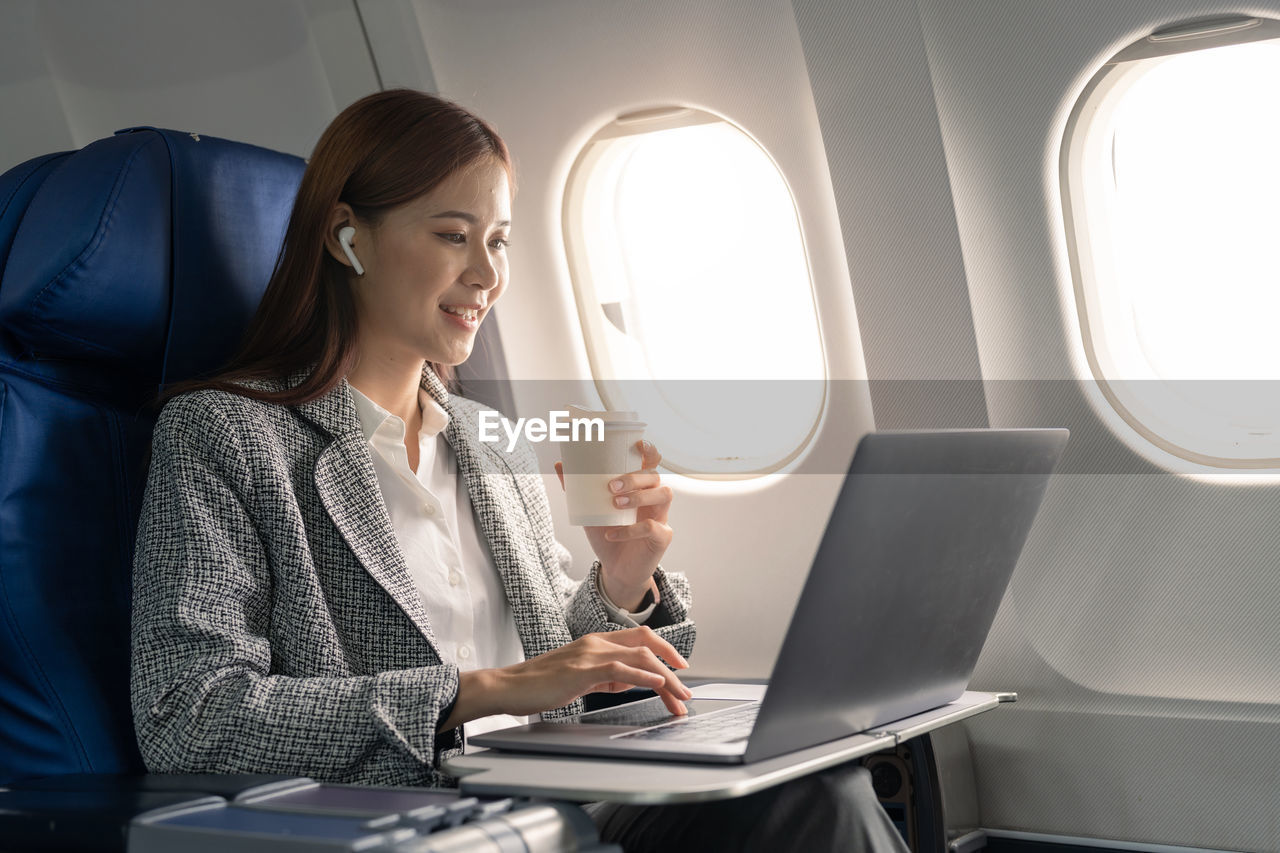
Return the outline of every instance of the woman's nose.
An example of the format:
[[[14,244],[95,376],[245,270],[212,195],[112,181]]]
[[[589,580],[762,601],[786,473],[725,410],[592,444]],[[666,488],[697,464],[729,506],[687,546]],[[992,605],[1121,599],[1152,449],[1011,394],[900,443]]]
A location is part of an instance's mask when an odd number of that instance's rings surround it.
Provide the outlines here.
[[[498,285],[500,278],[500,272],[497,261],[492,255],[487,246],[481,246],[473,255],[467,273],[468,277],[467,284],[475,285],[485,290],[490,290]]]

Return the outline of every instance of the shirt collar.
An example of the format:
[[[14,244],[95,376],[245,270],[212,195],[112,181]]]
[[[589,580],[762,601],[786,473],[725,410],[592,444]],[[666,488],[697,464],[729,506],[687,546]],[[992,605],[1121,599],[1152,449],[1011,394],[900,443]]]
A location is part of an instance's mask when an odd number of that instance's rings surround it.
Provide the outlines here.
[[[389,434],[398,441],[403,442],[405,433],[405,425],[402,419],[390,413],[354,387],[348,384],[362,431],[366,439],[371,441],[376,433],[383,432]],[[418,396],[422,417],[422,428],[419,436],[432,439],[445,429],[449,422],[449,415],[441,405],[435,401],[425,388],[419,387]]]

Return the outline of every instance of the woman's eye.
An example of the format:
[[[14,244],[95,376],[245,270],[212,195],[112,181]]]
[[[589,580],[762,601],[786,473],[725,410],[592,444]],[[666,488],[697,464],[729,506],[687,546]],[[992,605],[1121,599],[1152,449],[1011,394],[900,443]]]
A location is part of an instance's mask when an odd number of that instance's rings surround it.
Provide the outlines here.
[[[438,232],[438,236],[447,242],[456,245],[465,245],[467,241],[466,233],[457,232]],[[510,239],[503,237],[490,239],[489,246],[494,249],[504,249],[510,245]]]

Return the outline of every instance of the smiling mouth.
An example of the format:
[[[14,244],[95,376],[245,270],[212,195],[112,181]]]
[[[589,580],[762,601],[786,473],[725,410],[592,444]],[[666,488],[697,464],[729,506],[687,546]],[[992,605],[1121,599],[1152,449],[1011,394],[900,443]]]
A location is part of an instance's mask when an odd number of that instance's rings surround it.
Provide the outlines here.
[[[464,308],[453,306],[441,306],[442,310],[453,315],[458,316],[471,321],[477,321],[479,312],[476,308]]]

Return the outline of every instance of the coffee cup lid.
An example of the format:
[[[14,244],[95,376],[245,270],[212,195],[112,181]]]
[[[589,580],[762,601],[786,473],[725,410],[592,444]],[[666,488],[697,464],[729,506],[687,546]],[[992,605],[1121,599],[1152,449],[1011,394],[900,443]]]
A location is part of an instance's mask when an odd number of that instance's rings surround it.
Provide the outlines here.
[[[603,411],[593,410],[574,404],[567,404],[570,415],[575,418],[600,418],[608,428],[644,428],[648,424],[638,419],[638,413],[634,411],[618,410],[609,410]]]

